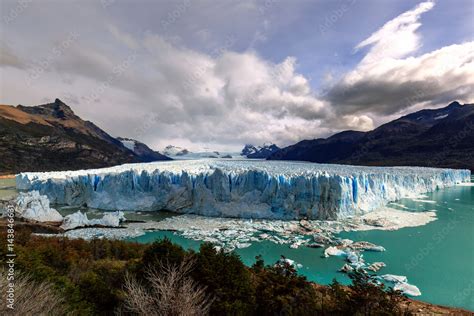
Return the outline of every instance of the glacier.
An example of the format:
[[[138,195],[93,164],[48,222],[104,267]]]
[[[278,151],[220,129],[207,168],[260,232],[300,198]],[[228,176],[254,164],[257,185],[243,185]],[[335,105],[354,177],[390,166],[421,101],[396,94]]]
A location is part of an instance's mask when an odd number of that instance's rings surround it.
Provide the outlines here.
[[[20,192],[16,199],[16,214],[19,218],[23,218],[40,222],[63,222],[63,216],[55,209],[50,207],[50,202],[45,195],[40,195],[38,191],[33,191],[26,192]]]
[[[418,196],[424,193],[470,181],[470,171],[419,167],[373,167],[321,164],[301,162],[274,161],[224,160],[209,159],[128,164],[108,168],[72,171],[20,173],[15,177],[18,190],[37,190],[48,197],[52,203],[95,208],[107,210],[146,211],[165,210],[180,213],[190,213],[208,216],[279,219],[339,219],[370,212],[401,198]]]

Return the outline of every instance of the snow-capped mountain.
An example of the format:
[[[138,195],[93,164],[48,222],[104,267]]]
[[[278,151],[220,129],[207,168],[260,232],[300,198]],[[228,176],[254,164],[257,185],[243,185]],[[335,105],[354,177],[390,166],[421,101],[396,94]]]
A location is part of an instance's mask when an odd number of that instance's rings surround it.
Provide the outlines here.
[[[167,156],[182,156],[187,155],[191,153],[190,151],[184,148],[176,146],[171,145],[167,145],[161,152],[161,153]]]
[[[145,144],[136,140],[130,138],[116,137],[125,147],[133,152],[144,162],[148,162],[162,160],[170,160],[170,158],[158,152],[154,151]]]
[[[176,160],[206,159],[210,158],[231,159],[241,159],[243,158],[239,153],[235,152],[227,152],[217,151],[207,148],[203,148],[200,150],[195,151],[191,151],[185,148],[177,146],[172,145],[168,145],[160,152],[169,157],[171,157]]]
[[[251,144],[246,144],[242,150],[241,152],[241,156],[244,156],[248,158],[260,159],[264,159],[268,157],[272,154],[276,152],[280,149],[279,147],[272,143],[265,143],[261,146],[255,146]]]

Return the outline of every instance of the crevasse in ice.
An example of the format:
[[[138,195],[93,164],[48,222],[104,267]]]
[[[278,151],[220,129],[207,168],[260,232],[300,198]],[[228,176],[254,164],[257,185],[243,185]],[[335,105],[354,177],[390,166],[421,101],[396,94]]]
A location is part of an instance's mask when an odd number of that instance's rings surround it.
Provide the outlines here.
[[[73,171],[37,173],[22,173],[16,176],[17,188],[21,190],[37,190],[48,196],[52,203],[91,207],[108,210],[165,210],[182,213],[192,213],[210,216],[293,219],[301,218],[320,219],[336,219],[372,211],[391,201],[470,181],[470,171],[416,167],[369,167],[280,161],[216,160],[176,161],[135,164],[127,164],[109,168]]]

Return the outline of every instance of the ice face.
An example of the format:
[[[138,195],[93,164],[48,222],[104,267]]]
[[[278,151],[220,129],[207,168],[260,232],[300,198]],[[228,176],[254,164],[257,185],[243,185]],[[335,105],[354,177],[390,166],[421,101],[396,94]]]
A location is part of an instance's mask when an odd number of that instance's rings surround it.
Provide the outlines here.
[[[32,191],[24,193],[22,191],[18,196],[16,200],[17,208],[16,210],[17,214],[20,218],[24,218],[41,222],[61,222],[63,219],[62,215],[59,212],[52,208],[50,208],[50,202],[46,196],[40,195],[38,191]]]
[[[94,226],[98,226],[119,227],[121,222],[125,220],[124,213],[120,211],[109,213],[104,214],[103,218],[99,219],[95,219],[89,220],[86,213],[82,213],[80,210],[74,213],[66,216],[61,226],[65,230],[69,230],[80,227]]]
[[[91,207],[108,210],[166,210],[182,213],[191,213],[209,216],[292,219],[304,218],[317,219],[335,219],[369,212],[403,197],[411,197],[455,184],[470,181],[470,170],[439,169],[416,167],[369,167],[278,161],[197,160],[128,164],[109,168],[75,171],[19,174],[16,178],[17,188],[21,190],[38,190],[49,197],[52,203]]]

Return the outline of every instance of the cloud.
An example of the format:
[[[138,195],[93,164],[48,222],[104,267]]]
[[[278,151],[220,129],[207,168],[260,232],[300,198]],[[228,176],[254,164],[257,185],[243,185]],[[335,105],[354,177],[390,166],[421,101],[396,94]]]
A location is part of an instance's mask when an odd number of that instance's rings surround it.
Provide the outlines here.
[[[39,104],[38,100],[60,98],[71,103],[77,114],[96,123],[113,135],[134,137],[158,149],[170,143],[191,148],[204,147],[236,150],[245,143],[260,143],[271,141],[284,146],[301,140],[327,136],[343,129],[369,130],[400,111],[417,105],[449,102],[454,99],[472,100],[473,86],[473,42],[467,42],[440,48],[431,52],[417,54],[423,42],[419,33],[421,15],[434,7],[433,2],[424,2],[390,21],[358,44],[350,43],[349,52],[354,45],[355,53],[349,57],[350,69],[345,68],[346,60],[342,60],[337,71],[323,63],[321,68],[328,76],[322,83],[329,86],[327,95],[318,96],[314,81],[309,78],[317,73],[298,64],[309,61],[292,55],[295,49],[282,49],[281,43],[291,43],[282,34],[283,28],[293,29],[292,21],[300,21],[299,11],[286,4],[266,3],[250,0],[243,2],[225,1],[217,7],[213,1],[174,3],[158,3],[147,6],[129,6],[119,2],[113,4],[105,10],[97,3],[80,4],[91,18],[84,24],[83,15],[76,15],[79,6],[33,3],[13,25],[6,25],[5,38],[15,39],[15,51],[1,44],[0,64],[3,77],[10,79],[2,82],[2,103]],[[310,49],[301,29],[295,28],[293,41],[301,42],[317,69],[320,51]],[[42,71],[36,71],[31,85],[24,90],[25,80],[31,71],[31,64],[40,64]],[[78,31],[73,41],[68,40],[68,31]],[[333,41],[326,43],[332,50]]]
[[[234,145],[252,141],[258,143],[270,140],[280,143],[288,144],[302,137],[298,132],[300,128],[290,129],[299,125],[304,132],[304,136],[309,136],[308,130],[314,130],[320,124],[319,120],[327,115],[327,104],[314,96],[307,79],[296,71],[296,58],[290,57],[276,64],[263,59],[254,52],[239,53],[224,49],[216,49],[222,53],[215,56],[201,53],[182,47],[176,47],[158,35],[148,34],[144,41],[152,66],[156,94],[154,103],[156,108],[150,107],[156,114],[155,125],[160,125],[161,132],[180,138],[187,138],[196,143],[214,142],[223,145]]]
[[[401,58],[417,50],[420,46],[420,38],[416,31],[421,25],[419,21],[421,15],[434,7],[434,2],[429,1],[418,4],[415,8],[400,15],[394,19],[388,22],[381,28],[363,41],[356,45],[355,50],[359,50],[364,47],[371,46],[370,50],[361,62],[361,65],[377,62],[386,58]]]
[[[25,65],[22,61],[12,50],[7,44],[2,41],[0,41],[0,66],[6,66],[13,67],[21,69],[25,68]]]
[[[415,53],[420,47],[420,38],[416,31],[421,25],[419,21],[421,14],[433,8],[434,2],[425,2],[420,4],[412,10],[406,12],[385,24],[382,28],[356,46],[357,50],[370,45],[370,49],[355,69],[345,74],[340,81],[331,88],[327,95],[327,99],[338,112],[346,114],[365,113],[369,112],[379,115],[388,115],[399,112],[418,103],[427,102],[434,104],[451,101],[457,98],[461,101],[470,102],[474,97],[474,42],[468,42],[449,46],[418,56],[409,55]]]

